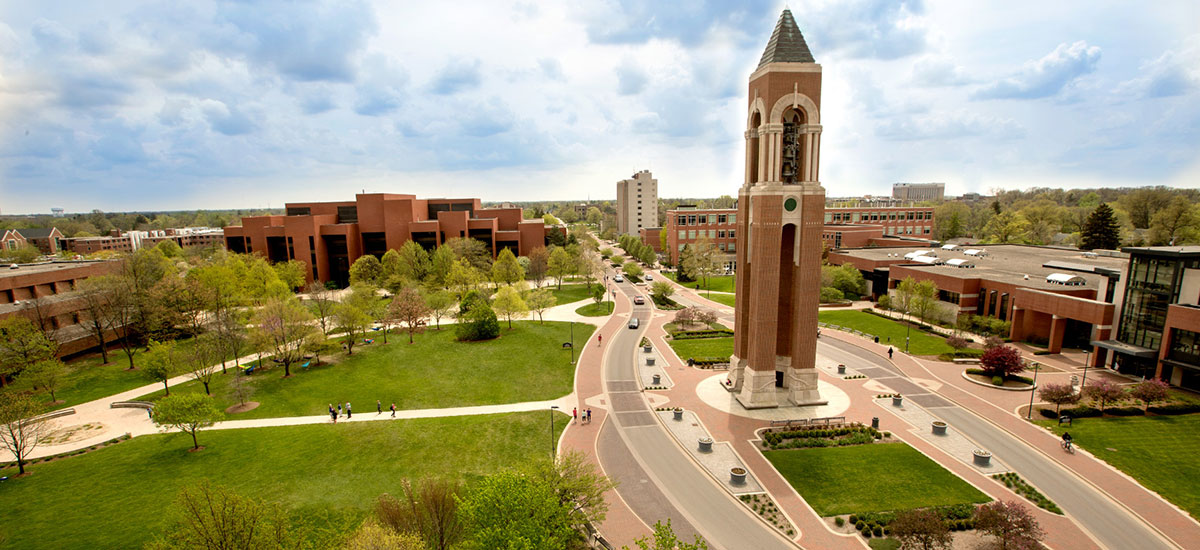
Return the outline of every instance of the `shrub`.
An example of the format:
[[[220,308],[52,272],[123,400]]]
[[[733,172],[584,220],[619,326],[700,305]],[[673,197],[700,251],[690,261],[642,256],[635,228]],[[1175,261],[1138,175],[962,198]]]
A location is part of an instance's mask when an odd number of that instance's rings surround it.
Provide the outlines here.
[[[993,376],[991,381],[993,385],[998,386],[1003,386],[1004,382],[1004,377],[1002,376]]]
[[[1062,405],[1072,404],[1078,401],[1078,395],[1075,394],[1072,386],[1068,383],[1045,383],[1038,391],[1038,396],[1043,400],[1056,405],[1056,414],[1050,418],[1057,417],[1057,411],[1060,410]]]
[[[883,534],[883,529],[881,526],[877,525],[872,529],[872,534],[876,537],[881,537]]]
[[[831,303],[845,301],[845,294],[839,289],[831,287],[822,287],[820,290],[820,303]]]
[[[845,520],[840,516],[839,516],[835,518],[835,522],[836,526],[841,527],[845,526]]]
[[[1062,409],[1061,413],[1072,418],[1078,418],[1099,417],[1103,415],[1102,411],[1096,408],[1085,405],[1075,407]]]
[[[849,522],[853,524],[857,524],[859,520],[858,516],[855,514],[851,514],[849,517]]]
[[[464,298],[460,310],[459,321],[456,325],[455,330],[456,338],[461,341],[476,341],[492,339],[499,336],[500,328],[496,315],[486,300],[476,293],[468,293]]]
[[[861,519],[855,523],[855,528],[860,531],[864,530],[866,528],[866,524]]]
[[[1105,413],[1116,416],[1140,416],[1145,414],[1145,410],[1137,407],[1115,407],[1104,410]]]
[[[1058,419],[1060,415],[1059,412],[1053,411],[1043,408],[1038,408],[1039,414],[1045,418],[1054,420]]]
[[[1163,405],[1150,406],[1147,411],[1160,415],[1170,415],[1187,414],[1200,412],[1200,404],[1196,403],[1172,403]]]

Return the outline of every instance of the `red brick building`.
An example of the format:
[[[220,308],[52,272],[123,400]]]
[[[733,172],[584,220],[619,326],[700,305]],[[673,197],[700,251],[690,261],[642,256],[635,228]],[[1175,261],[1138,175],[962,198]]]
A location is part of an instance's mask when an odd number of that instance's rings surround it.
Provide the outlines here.
[[[90,330],[79,323],[88,321],[81,312],[84,308],[82,300],[74,291],[78,282],[89,277],[114,273],[119,270],[121,264],[117,261],[57,261],[46,263],[21,265],[16,269],[3,269],[0,273],[0,319],[18,315],[27,317],[50,333],[60,345],[59,354],[64,356],[73,354],[95,347],[98,343]],[[105,339],[110,341],[114,338],[110,333]]]
[[[0,240],[0,247],[7,251],[12,251],[26,244],[37,247],[43,254],[50,255],[57,254],[61,248],[61,242],[64,236],[60,231],[53,228],[28,228],[7,230]]]
[[[389,249],[397,249],[411,239],[429,250],[455,237],[472,238],[482,241],[495,253],[507,247],[520,256],[547,244],[547,231],[565,231],[559,227],[548,228],[541,219],[524,221],[521,208],[482,208],[480,199],[417,199],[413,194],[357,194],[354,201],[336,202],[286,203],[285,215],[262,216],[242,218],[242,225],[224,227],[226,248],[234,252],[245,253],[260,252],[271,261],[299,260],[307,264],[306,275],[309,281],[333,281],[344,286],[349,282],[349,267],[360,257],[368,254],[380,257]]]
[[[905,236],[929,238],[932,233],[934,222],[934,207],[909,206],[905,207],[826,207],[823,221],[827,224],[865,224],[882,226],[884,236]]]

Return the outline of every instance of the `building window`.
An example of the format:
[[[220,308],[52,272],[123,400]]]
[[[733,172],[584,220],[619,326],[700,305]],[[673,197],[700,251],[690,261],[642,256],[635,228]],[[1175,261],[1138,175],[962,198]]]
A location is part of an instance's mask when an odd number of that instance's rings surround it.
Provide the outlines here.
[[[688,218],[688,225],[696,225],[697,221],[696,222],[697,218],[695,215],[689,215]]]
[[[956,304],[956,305],[960,303],[960,294],[956,292],[952,292],[939,289],[938,294],[938,300],[949,303]]]
[[[727,217],[726,215],[718,215],[718,223],[722,224],[726,223]]]
[[[707,216],[705,215],[699,215],[698,218],[698,224],[707,224]]]
[[[723,230],[718,230],[718,238],[725,238],[726,234],[727,233]]]
[[[732,230],[732,229],[728,231],[728,237],[731,238],[735,238],[735,230]]]
[[[736,223],[736,214],[729,214],[728,217],[728,222],[731,223]]]
[[[681,240],[686,239],[687,230],[679,230],[678,238]]]
[[[715,230],[709,230],[708,233],[708,238],[711,239],[715,239],[717,234]]]
[[[827,211],[824,215],[825,219],[824,218],[825,223],[830,223],[832,220],[832,214],[828,212]]]
[[[686,225],[686,216],[677,216],[676,220],[676,224],[679,225]]]
[[[689,230],[688,233],[688,239],[693,241],[696,237],[696,231],[694,230]]]
[[[736,243],[732,242],[729,242],[727,246],[727,252],[731,253],[735,252]]]
[[[718,245],[718,249],[721,251],[725,251],[726,250],[726,246],[725,243],[719,243]]]

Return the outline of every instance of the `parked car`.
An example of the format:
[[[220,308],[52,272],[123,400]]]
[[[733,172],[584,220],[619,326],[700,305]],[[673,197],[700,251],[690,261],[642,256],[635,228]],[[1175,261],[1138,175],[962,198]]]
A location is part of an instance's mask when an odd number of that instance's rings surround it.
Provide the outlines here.
[[[624,282],[624,278],[620,275],[616,275],[614,278],[614,281],[618,283]]]
[[[639,326],[639,319],[635,317],[631,319],[629,323],[628,328],[633,329],[637,329]]]
[[[642,305],[646,302],[645,301],[643,297],[639,295],[634,298],[633,302],[638,305]]]

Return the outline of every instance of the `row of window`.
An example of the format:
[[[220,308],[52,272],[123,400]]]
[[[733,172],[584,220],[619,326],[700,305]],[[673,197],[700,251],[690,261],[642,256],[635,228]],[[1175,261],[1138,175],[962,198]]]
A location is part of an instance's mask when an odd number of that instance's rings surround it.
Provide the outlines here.
[[[908,226],[906,227],[887,227],[886,233],[889,235],[906,234],[910,235],[915,234],[927,234],[931,233],[931,227],[920,227]]]
[[[693,214],[691,215],[676,215],[676,225],[699,225],[736,223],[736,214]]]
[[[736,243],[731,242],[729,243],[718,243],[717,247],[719,251],[732,253],[736,252]],[[678,246],[678,250],[682,252],[686,244],[681,242]]]
[[[933,211],[881,212],[830,212],[826,211],[825,216],[825,222],[853,222],[884,221],[925,220],[933,220]]]
[[[720,239],[729,238],[736,238],[735,230],[732,229],[728,230],[702,230],[678,230],[678,238],[681,240],[687,239],[694,240],[698,238]]]

